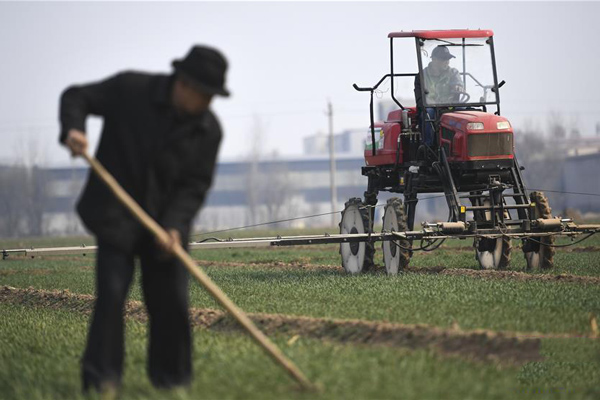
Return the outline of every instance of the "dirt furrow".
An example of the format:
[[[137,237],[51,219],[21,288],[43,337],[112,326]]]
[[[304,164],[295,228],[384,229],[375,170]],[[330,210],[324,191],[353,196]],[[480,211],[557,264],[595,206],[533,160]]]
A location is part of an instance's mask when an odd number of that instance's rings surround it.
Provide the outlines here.
[[[574,246],[570,247],[560,248],[560,252],[572,253],[581,253],[596,252],[600,251],[600,246]],[[467,252],[474,252],[475,250],[473,246],[447,246],[443,245],[438,249],[448,252],[452,253],[454,252],[458,253]],[[522,251],[521,245],[512,247],[514,252],[518,252]],[[434,253],[420,253],[421,255],[430,254],[436,254]],[[513,241],[514,244],[516,241]]]
[[[458,268],[448,268],[441,266],[435,267],[409,268],[406,272],[458,276],[463,276],[486,279],[502,279],[522,281],[532,281],[559,282],[596,285],[600,284],[600,277],[574,275],[570,274],[560,274],[556,275],[546,274],[535,274],[512,271],[488,270],[477,270]]]
[[[56,271],[49,269],[28,269],[26,273],[30,275],[47,275],[51,274]],[[26,272],[24,270],[14,269],[1,269],[0,272],[0,277],[5,276],[9,276],[11,275],[22,274]]]
[[[434,267],[410,267],[405,270],[406,273],[458,276],[463,276],[482,279],[494,279],[524,281],[536,281],[579,284],[600,285],[600,277],[566,274],[534,274],[514,271],[482,270],[476,270],[464,268],[448,268],[441,266]],[[233,262],[195,259],[200,266],[245,268],[250,267],[284,269],[318,270],[335,271],[342,272],[342,267],[337,265],[329,265],[313,264],[301,262]],[[48,275],[60,272],[52,269],[29,269],[25,270],[13,269],[0,269],[0,276],[8,276],[17,274]],[[377,266],[369,273],[385,273],[384,266]],[[94,270],[93,266],[80,266],[80,270]]]
[[[581,335],[499,332],[484,330],[463,331],[459,328],[448,329],[425,325],[409,325],[383,322],[359,320],[342,320],[271,314],[252,313],[248,315],[266,334],[280,334],[326,340],[345,343],[414,348],[431,348],[443,354],[454,355],[480,361],[494,361],[504,364],[518,365],[541,359],[540,350],[542,338],[566,338],[585,337]],[[67,291],[48,291],[29,288],[23,290],[3,285],[0,289],[0,302],[80,312],[87,314],[91,312],[94,302],[94,297],[90,295],[74,294]],[[235,321],[219,310],[192,308],[189,313],[193,326],[220,331],[237,331],[241,329]],[[128,301],[124,312],[128,318],[140,321],[147,321],[147,315],[143,304],[137,301]]]
[[[236,262],[220,261],[196,259],[194,260],[202,267],[208,266],[227,267],[247,267],[251,266],[269,268],[289,268],[311,270],[341,270],[342,267],[338,265],[329,265],[313,264],[302,262],[292,262],[288,263],[284,262],[252,262],[254,261],[246,262]]]
[[[522,281],[537,281],[566,283],[589,284],[596,285],[600,284],[600,277],[566,274],[535,274],[513,271],[485,270],[477,270],[462,268],[448,268],[441,266],[434,267],[409,267],[404,271],[408,273],[431,274],[458,276],[465,276],[474,278],[491,279],[502,279]],[[342,267],[335,265],[323,265],[303,263],[265,262],[234,262],[203,260],[196,259],[195,261],[202,266],[231,267],[246,267],[250,266],[268,268],[286,268],[310,270],[337,270],[342,271]],[[384,267],[379,266],[374,269],[375,273],[385,272]]]

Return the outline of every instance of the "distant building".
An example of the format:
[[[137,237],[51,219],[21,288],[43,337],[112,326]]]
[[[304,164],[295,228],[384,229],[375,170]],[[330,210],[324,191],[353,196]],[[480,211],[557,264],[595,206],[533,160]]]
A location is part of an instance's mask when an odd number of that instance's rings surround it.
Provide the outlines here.
[[[527,143],[517,143],[519,162],[524,169],[523,174],[527,189],[531,191],[536,190],[544,191],[549,200],[553,215],[564,215],[567,209],[578,210],[583,213],[591,212],[595,213],[600,212],[600,202],[597,194],[600,194],[599,182],[600,178],[600,138],[586,137],[575,140],[569,139],[553,140],[551,146],[546,147],[545,151],[531,151],[538,146],[526,146]]]
[[[273,159],[254,162],[244,161],[220,162],[217,166],[213,185],[201,213],[194,223],[196,230],[209,231],[258,225],[265,228],[331,226],[329,143],[328,135],[320,134],[304,138],[305,156],[286,159]],[[35,168],[33,175],[17,168],[0,166],[0,176],[5,200],[0,203],[0,222],[6,226],[11,225],[25,234],[31,234],[40,230],[24,227],[19,218],[30,218],[46,234],[83,234],[84,229],[73,209],[89,172],[87,167]],[[567,207],[585,212],[600,212],[598,196],[567,194],[563,192],[600,194],[600,139],[587,139],[579,140],[577,146],[566,140],[557,145],[565,156],[552,160],[551,169],[547,158],[532,158],[523,163],[525,184],[529,190],[546,190],[554,215],[560,215]],[[363,147],[367,133],[366,129],[348,130],[335,135],[337,200],[336,212],[341,211],[349,197],[363,197],[368,180],[360,174],[364,164]],[[415,223],[418,228],[420,221],[437,221],[445,219],[448,210],[442,195],[420,195]],[[21,192],[20,198],[9,198],[14,188],[26,181],[36,183],[25,190],[14,190]],[[31,204],[36,204],[36,213],[41,212],[42,220],[30,212],[23,217],[9,210],[28,210]],[[388,198],[402,195],[380,192],[379,203],[383,205]],[[384,207],[377,207],[375,222],[380,224]],[[274,221],[287,221],[274,224],[264,225]],[[38,200],[32,202],[34,194]]]
[[[331,223],[329,161],[328,157],[305,157],[293,159],[261,161],[257,163],[241,162],[222,162],[218,164],[212,189],[209,193],[202,211],[194,223],[196,230],[209,231],[253,225],[258,225],[269,228],[286,227],[328,227]],[[86,232],[75,212],[75,206],[89,172],[87,167],[61,167],[43,169],[45,197],[43,208],[43,234],[78,234]],[[336,213],[342,210],[346,201],[353,197],[363,197],[368,181],[360,172],[365,160],[361,157],[339,157],[336,162],[337,204]],[[431,218],[432,214],[441,204],[442,214],[445,206],[439,198],[434,201],[421,201],[420,214],[423,218]],[[376,223],[381,224],[383,206],[376,209]],[[380,193],[380,204],[384,202],[394,194]],[[264,223],[289,219],[293,220],[271,225],[259,225]],[[342,218],[339,213],[336,218]]]
[[[600,178],[600,146],[596,148],[579,149],[566,158],[563,170],[563,186],[564,192],[581,194],[565,195],[564,203],[564,209],[569,208],[577,210],[583,213],[600,211]]]
[[[367,126],[363,129],[346,130],[340,133],[334,135],[334,151],[336,155],[347,156],[362,156],[364,149],[364,142],[367,135]],[[329,156],[329,134],[319,133],[314,135],[303,138],[303,154],[307,156]]]
[[[212,188],[208,195],[201,213],[195,222],[196,229],[209,230],[237,227],[318,214],[325,214],[331,211],[329,179],[329,158],[317,157],[288,160],[272,160],[259,162],[254,164],[247,162],[223,162],[218,164]],[[74,211],[76,202],[86,180],[88,169],[84,167],[48,168],[44,170],[44,181],[46,196],[43,213],[45,233],[83,233],[84,229]],[[336,166],[337,195],[339,202],[336,212],[342,210],[345,201],[351,197],[361,197],[366,187],[366,179],[360,173],[360,169],[363,164],[362,158],[350,158],[346,157],[337,159]],[[291,225],[296,227],[329,225],[331,217],[327,215],[295,220]]]

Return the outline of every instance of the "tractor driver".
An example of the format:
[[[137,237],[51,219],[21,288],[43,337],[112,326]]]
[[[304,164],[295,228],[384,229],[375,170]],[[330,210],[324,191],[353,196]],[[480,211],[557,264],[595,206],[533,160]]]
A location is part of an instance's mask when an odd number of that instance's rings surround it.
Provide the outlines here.
[[[431,52],[431,62],[422,71],[425,87],[426,99],[428,105],[444,104],[457,102],[459,96],[464,90],[463,85],[458,70],[449,66],[449,60],[456,57],[448,50],[447,46],[439,45]],[[415,94],[416,102],[421,118],[421,126],[424,127],[423,131],[425,144],[432,146],[434,139],[433,130],[433,126],[432,122],[425,121],[435,119],[435,109],[428,107],[425,111],[423,104],[421,93],[421,85],[420,76],[415,77]]]

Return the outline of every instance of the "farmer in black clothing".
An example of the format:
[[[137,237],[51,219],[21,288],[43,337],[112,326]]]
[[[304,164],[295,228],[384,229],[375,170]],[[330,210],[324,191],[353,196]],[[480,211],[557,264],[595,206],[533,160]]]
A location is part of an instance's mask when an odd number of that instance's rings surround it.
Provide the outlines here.
[[[214,95],[229,96],[224,86],[227,62],[220,52],[209,47],[194,46],[183,60],[173,61],[174,73],[170,75],[124,72],[97,83],[69,87],[62,95],[60,106],[61,133],[60,140],[76,156],[86,151],[85,120],[89,114],[103,117],[104,125],[96,157],[135,200],[169,233],[170,242],[157,243],[116,199],[96,176],[91,174],[77,206],[78,212],[86,226],[97,238],[97,299],[82,364],[83,390],[116,391],[120,384],[123,364],[123,308],[134,271],[134,258],[139,256],[141,263],[143,292],[150,319],[150,336],[148,369],[151,381],[156,387],[167,388],[189,385],[191,377],[191,349],[188,310],[188,276],[183,266],[169,252],[174,243],[188,244],[191,221],[202,204],[211,183],[222,131],[215,115],[208,109]]]

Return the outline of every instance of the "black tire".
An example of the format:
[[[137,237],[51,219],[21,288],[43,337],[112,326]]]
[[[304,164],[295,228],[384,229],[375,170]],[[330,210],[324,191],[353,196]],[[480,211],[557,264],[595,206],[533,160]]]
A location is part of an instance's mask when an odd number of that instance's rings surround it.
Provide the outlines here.
[[[339,250],[342,260],[342,266],[347,273],[354,274],[365,272],[371,269],[374,265],[373,259],[375,250],[373,243],[364,242],[358,243],[342,243]],[[356,234],[372,232],[372,222],[369,217],[370,209],[366,207],[360,198],[351,198],[345,205],[340,224],[340,234]]]
[[[492,269],[503,270],[507,269],[510,264],[512,247],[512,243],[509,237],[503,237],[491,239],[489,238],[481,238],[476,244],[476,258],[478,261],[481,269]]]
[[[411,253],[411,242],[408,240],[396,240],[394,241],[382,241],[382,249],[386,271],[388,275],[395,275],[407,267],[410,261]],[[388,200],[384,210],[383,223],[383,231],[388,232],[403,232],[408,231],[407,222],[402,200],[398,198],[392,198]]]
[[[554,247],[550,247],[554,244],[554,236],[547,236],[543,237],[539,237],[534,240],[525,239],[523,242],[523,250],[527,265],[528,271],[535,268],[544,269],[550,269],[554,267],[553,259],[555,252]],[[535,191],[530,194],[530,201],[535,204],[535,219],[539,218],[548,219],[552,218],[551,209],[547,198],[543,192]]]
[[[497,238],[486,238],[476,239],[474,245],[476,249],[475,255],[481,269],[489,269],[504,270],[508,268],[510,264],[512,247],[511,238],[504,236]],[[476,211],[474,214],[477,222],[491,220],[491,212],[487,211]],[[487,204],[488,200],[483,201],[479,200],[478,202],[473,202],[473,205],[482,205]]]

